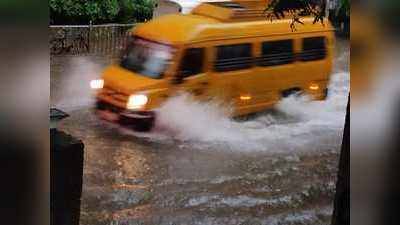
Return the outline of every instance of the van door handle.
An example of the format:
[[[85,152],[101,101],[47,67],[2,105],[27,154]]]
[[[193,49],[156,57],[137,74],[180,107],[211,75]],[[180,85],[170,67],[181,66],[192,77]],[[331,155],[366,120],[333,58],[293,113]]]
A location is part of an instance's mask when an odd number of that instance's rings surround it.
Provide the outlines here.
[[[204,82],[200,82],[199,84],[205,86],[209,84],[209,82],[205,81]]]

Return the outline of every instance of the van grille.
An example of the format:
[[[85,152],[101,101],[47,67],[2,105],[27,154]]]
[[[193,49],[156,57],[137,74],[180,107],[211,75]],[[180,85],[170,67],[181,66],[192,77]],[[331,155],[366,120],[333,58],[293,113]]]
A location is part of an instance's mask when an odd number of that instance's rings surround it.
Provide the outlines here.
[[[124,109],[103,101],[97,101],[96,104],[96,109],[101,110],[106,110],[116,113],[121,113]]]
[[[104,96],[106,96],[113,99],[114,100],[123,104],[125,104],[128,100],[128,95],[125,94],[110,87],[106,86],[103,89],[101,94]]]

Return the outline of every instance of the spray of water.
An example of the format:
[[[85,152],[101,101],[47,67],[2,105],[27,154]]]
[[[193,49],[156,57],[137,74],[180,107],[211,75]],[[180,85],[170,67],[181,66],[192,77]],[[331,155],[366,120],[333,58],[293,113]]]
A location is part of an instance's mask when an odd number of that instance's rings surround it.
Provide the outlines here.
[[[288,97],[279,102],[276,107],[279,113],[266,112],[251,120],[245,121],[238,121],[231,118],[226,114],[226,110],[222,109],[220,105],[212,102],[208,103],[201,103],[196,101],[190,96],[186,94],[182,94],[167,101],[158,111],[157,127],[154,133],[160,134],[161,132],[167,138],[172,138],[180,141],[198,144],[222,144],[228,147],[245,150],[252,149],[256,149],[280,146],[284,145],[294,149],[312,143],[319,143],[316,139],[321,138],[322,134],[333,134],[340,135],[342,132],[349,88],[349,74],[346,72],[341,72],[332,75],[329,87],[329,95],[326,101],[310,101],[307,96],[295,97]]]
[[[65,58],[69,61],[63,64],[69,65],[67,69],[66,68],[67,73],[63,73],[63,71],[58,75],[62,82],[56,82],[63,85],[62,86],[54,87],[59,90],[53,92],[60,96],[60,98],[55,97],[56,101],[51,104],[53,105],[67,111],[69,111],[93,105],[94,101],[94,94],[93,90],[89,86],[91,80],[98,78],[101,74],[103,67],[101,63],[95,63],[92,59],[85,57],[73,57],[69,58]]]
[[[188,94],[182,94],[168,100],[158,111],[157,126],[158,130],[163,130],[170,134],[175,138],[183,141],[198,140],[207,142],[217,140],[221,140],[230,141],[242,138],[235,131],[240,128],[238,123],[235,123],[229,116],[226,109],[222,108],[220,103],[214,102],[210,102],[206,103],[197,101]]]

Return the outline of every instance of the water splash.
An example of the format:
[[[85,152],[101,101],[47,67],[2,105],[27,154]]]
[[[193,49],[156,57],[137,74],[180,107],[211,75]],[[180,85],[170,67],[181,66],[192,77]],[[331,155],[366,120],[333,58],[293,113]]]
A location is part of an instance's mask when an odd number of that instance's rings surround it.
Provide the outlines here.
[[[171,135],[176,139],[183,141],[197,140],[206,142],[218,140],[233,141],[241,138],[236,131],[239,127],[239,123],[235,123],[229,116],[226,109],[222,108],[218,102],[210,102],[206,103],[197,101],[188,94],[181,94],[166,101],[158,111],[157,126],[156,130],[161,130]]]
[[[170,138],[202,148],[218,144],[235,149],[247,150],[254,149],[269,149],[273,148],[290,149],[303,148],[319,141],[328,135],[336,135],[339,140],[342,132],[349,88],[349,73],[341,72],[332,75],[330,84],[328,97],[326,101],[310,101],[306,96],[285,98],[275,106],[279,113],[266,112],[251,120],[245,121],[238,121],[230,118],[225,109],[221,108],[220,104],[214,102],[208,103],[201,103],[196,101],[190,96],[185,94],[169,99],[158,111],[157,127],[154,133],[158,135],[163,134],[166,138]]]
[[[54,88],[60,89],[56,93],[63,98],[56,99],[53,105],[64,110],[68,111],[85,108],[94,104],[94,92],[89,85],[91,80],[99,78],[102,70],[104,66],[100,63],[96,63],[94,59],[92,59],[85,57],[73,57],[71,58],[66,58],[63,60],[68,60],[68,64],[69,68],[67,73],[62,73],[58,75],[62,82],[56,82],[63,85]]]

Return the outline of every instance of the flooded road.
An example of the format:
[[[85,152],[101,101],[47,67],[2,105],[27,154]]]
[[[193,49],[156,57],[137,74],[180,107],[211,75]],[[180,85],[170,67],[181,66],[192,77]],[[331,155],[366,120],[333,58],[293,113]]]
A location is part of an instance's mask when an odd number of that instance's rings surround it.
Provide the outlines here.
[[[70,117],[61,122],[60,129],[81,139],[85,145],[85,155],[83,196],[81,208],[81,225],[154,224],[244,224],[248,225],[265,224],[330,224],[338,160],[349,82],[349,42],[338,39],[335,69],[331,79],[328,100],[323,102],[310,102],[306,99],[288,98],[279,103],[275,110],[263,113],[249,120],[241,121],[229,119],[212,104],[202,104],[191,101],[189,96],[180,96],[170,100],[160,111],[161,116],[154,131],[150,133],[136,133],[119,128],[98,119],[92,112],[93,95],[88,88],[89,81],[98,76],[101,69],[112,60],[105,57],[57,57],[51,59],[51,104],[69,113]]]

